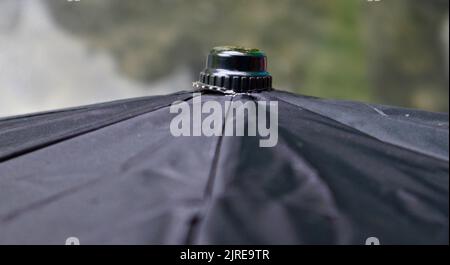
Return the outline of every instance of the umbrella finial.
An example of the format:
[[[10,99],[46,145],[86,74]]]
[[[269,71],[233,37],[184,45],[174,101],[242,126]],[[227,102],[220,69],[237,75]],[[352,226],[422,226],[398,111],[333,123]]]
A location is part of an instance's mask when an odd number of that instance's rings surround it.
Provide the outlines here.
[[[267,71],[267,58],[264,52],[258,49],[253,49],[236,46],[222,46],[213,48],[210,52],[207,58],[206,68],[200,74],[200,78],[198,82],[194,83],[194,87],[219,91],[227,93],[244,92],[272,89],[272,78]]]

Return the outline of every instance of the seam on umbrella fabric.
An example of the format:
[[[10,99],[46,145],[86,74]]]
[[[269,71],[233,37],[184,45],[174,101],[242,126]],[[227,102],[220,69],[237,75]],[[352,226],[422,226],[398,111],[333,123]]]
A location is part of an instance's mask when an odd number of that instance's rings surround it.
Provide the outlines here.
[[[396,144],[395,142],[387,141],[383,140],[376,136],[370,134],[361,129],[354,127],[339,120],[311,109],[310,107],[305,107],[305,106],[292,103],[284,99],[279,95],[278,95],[272,97],[277,98],[284,102],[300,108],[310,112],[335,121],[348,127],[356,130],[380,141],[384,143],[399,147],[416,152],[416,153],[424,155],[444,161],[448,162],[448,151],[446,157],[445,154],[440,155],[427,152],[409,146],[408,143],[400,144]],[[439,131],[443,133],[447,133],[447,139],[448,137],[448,126],[447,129],[426,124],[418,122],[414,122],[406,120],[398,120],[394,119],[389,115],[384,116],[379,112],[374,109],[374,107],[367,103],[361,103],[382,116],[390,121],[395,123],[408,124],[412,124],[417,127]],[[335,105],[335,103],[319,98],[300,95],[293,94],[289,92],[283,91],[275,91],[281,94],[286,94],[295,97],[306,98],[310,98],[316,101],[319,100],[323,100],[324,103],[329,104]],[[345,101],[340,102],[354,104],[359,102]],[[348,106],[343,105],[339,107],[342,107],[346,109],[351,110]],[[408,110],[410,111],[427,112],[425,111],[410,109]],[[386,107],[392,107],[390,106],[383,106]],[[377,110],[381,111],[380,109]],[[448,148],[448,142],[447,145]]]
[[[69,118],[76,117],[77,115],[88,114],[93,112],[113,110],[115,108],[123,108],[125,112],[129,107],[126,106],[129,104],[144,104],[147,102],[154,100],[164,99],[164,97],[179,96],[183,95],[183,93],[175,94],[164,96],[156,96],[137,98],[134,100],[121,100],[96,104],[84,107],[59,110],[35,114],[20,116],[7,120],[0,120],[0,133],[13,133],[14,131],[26,129],[31,127],[27,124],[32,123],[32,127],[43,126],[52,122],[63,121]],[[133,109],[138,109],[138,107],[131,107],[131,111]]]
[[[46,110],[33,113],[22,114],[4,117],[0,117],[0,123],[14,120],[18,119],[29,118],[33,118],[45,115],[62,113],[74,111],[79,111],[88,110],[92,107],[102,107],[114,104],[124,103],[131,102],[140,101],[144,101],[156,98],[169,96],[176,95],[191,94],[191,91],[182,91],[167,95],[156,95],[139,97],[123,99],[119,99],[105,102],[88,104],[84,105],[58,109],[54,110]]]
[[[209,203],[212,197],[214,190],[214,185],[217,174],[220,152],[222,146],[223,136],[225,129],[226,121],[230,111],[233,108],[229,108],[223,117],[222,133],[219,137],[215,149],[211,167],[209,171],[209,175],[204,192],[203,200],[207,201],[206,202],[204,208],[208,208]],[[186,238],[184,243],[189,245],[194,243],[197,236],[198,227],[201,221],[205,214],[199,213],[192,218],[187,232]],[[234,100],[234,96],[230,99]]]
[[[149,111],[144,107],[139,108],[130,113],[120,116],[109,119],[93,126],[90,124],[86,126],[82,126],[75,130],[62,135],[52,140],[48,141],[44,141],[30,146],[23,149],[14,151],[8,154],[8,153],[0,157],[0,163],[4,162],[37,150],[42,149],[47,147],[69,139],[72,139],[85,134],[102,129],[120,122],[137,117],[141,115],[169,107],[172,103],[160,106],[152,107]],[[190,96],[182,100],[184,101],[190,100],[194,96]]]
[[[435,159],[442,161],[448,161],[448,159],[446,159],[426,153],[421,152],[408,147],[395,144],[390,142],[384,141],[374,136],[370,135],[365,132],[334,119],[316,112],[301,106],[299,106],[290,102],[284,100],[284,99],[277,97],[273,97],[285,103],[296,107],[314,114],[328,119],[338,123],[348,128],[352,129],[361,133],[368,137],[372,138],[385,144],[386,144],[397,147],[398,148],[402,148],[409,151]]]
[[[207,199],[210,198],[213,193],[214,181],[217,174],[220,152],[224,135],[226,123],[226,121],[230,113],[231,108],[229,108],[224,116],[224,121],[222,127],[222,133],[218,140],[214,154],[212,166],[211,166],[207,185],[205,189],[204,197]],[[233,96],[231,101],[235,100]]]
[[[4,133],[5,131],[7,132],[19,129],[30,122],[35,123],[32,125],[39,125],[43,123],[42,121],[48,122],[60,119],[64,119],[73,115],[79,115],[88,112],[92,111],[105,110],[111,108],[122,106],[126,106],[126,104],[135,103],[144,103],[150,100],[161,99],[165,97],[176,96],[181,96],[185,94],[191,94],[186,92],[186,93],[171,94],[166,96],[150,96],[146,97],[136,98],[129,100],[126,99],[114,101],[95,104],[65,109],[35,113],[28,114],[10,117],[3,119],[0,118],[0,132]]]
[[[388,143],[384,143],[387,144],[387,145],[397,149],[403,149],[408,152],[412,152],[412,153],[420,156],[424,156],[424,154],[405,148],[395,145]],[[424,179],[417,178],[416,176],[411,176],[417,181],[421,182],[422,185],[427,186],[431,189],[435,189],[437,187],[434,187],[427,182],[424,182]],[[380,140],[376,138],[359,131],[360,130],[356,130],[356,132],[361,133],[362,136],[367,136],[375,141],[380,141]],[[439,162],[447,162],[436,158],[432,156],[426,156],[428,157],[435,160]],[[317,114],[306,109],[304,110],[311,113],[312,113],[316,115],[320,115],[321,117],[329,119],[325,116],[321,116],[320,114]],[[394,162],[394,167],[403,172],[403,169],[396,166]],[[299,106],[286,102],[286,103],[294,106],[300,108]],[[349,128],[352,128],[344,124],[342,125]],[[334,121],[333,119],[330,120]],[[441,191],[444,192],[446,191]]]

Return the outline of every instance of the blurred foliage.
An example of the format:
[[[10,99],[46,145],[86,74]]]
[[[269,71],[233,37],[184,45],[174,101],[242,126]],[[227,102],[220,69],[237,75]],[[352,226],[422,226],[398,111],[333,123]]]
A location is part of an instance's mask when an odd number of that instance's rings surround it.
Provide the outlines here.
[[[266,52],[269,58],[269,70],[274,77],[274,87],[314,96],[357,100],[407,106],[439,111],[448,111],[448,78],[440,35],[443,21],[448,12],[448,0],[421,1],[417,0],[403,0],[372,2],[361,0],[215,0],[211,1],[205,0],[96,0],[73,2],[50,0],[50,6],[57,21],[67,29],[83,38],[94,47],[109,50],[116,58],[123,72],[133,78],[146,81],[152,81],[171,73],[180,66],[191,70],[194,80],[203,66],[206,53],[214,46],[235,45],[260,48]]]

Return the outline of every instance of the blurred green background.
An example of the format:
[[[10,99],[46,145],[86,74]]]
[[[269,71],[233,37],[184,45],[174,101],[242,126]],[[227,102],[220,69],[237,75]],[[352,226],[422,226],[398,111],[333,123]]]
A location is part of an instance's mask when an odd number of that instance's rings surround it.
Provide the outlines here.
[[[203,68],[205,57],[211,47],[225,45],[236,45],[260,48],[268,54],[269,70],[274,77],[274,88],[321,97],[354,100],[447,112],[449,108],[448,89],[448,0],[383,0],[379,1],[357,0],[151,0],[83,0],[76,2],[50,0],[46,3],[56,24],[62,29],[78,39],[95,51],[102,50],[112,55],[121,75],[147,85],[175,74],[177,69],[187,69],[192,80],[196,79],[199,71]],[[152,85],[145,88],[151,93]]]

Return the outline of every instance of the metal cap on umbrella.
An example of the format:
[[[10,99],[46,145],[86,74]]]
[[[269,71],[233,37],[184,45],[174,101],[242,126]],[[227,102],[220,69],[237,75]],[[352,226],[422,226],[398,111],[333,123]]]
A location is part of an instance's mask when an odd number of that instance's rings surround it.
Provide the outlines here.
[[[251,49],[242,47],[228,46],[214,47],[210,52],[207,58],[206,67],[200,74],[199,82],[194,83],[194,87],[206,89],[216,90],[227,93],[240,92],[246,92],[270,89],[272,86],[272,78],[267,69],[267,58],[264,52],[258,49]]]

